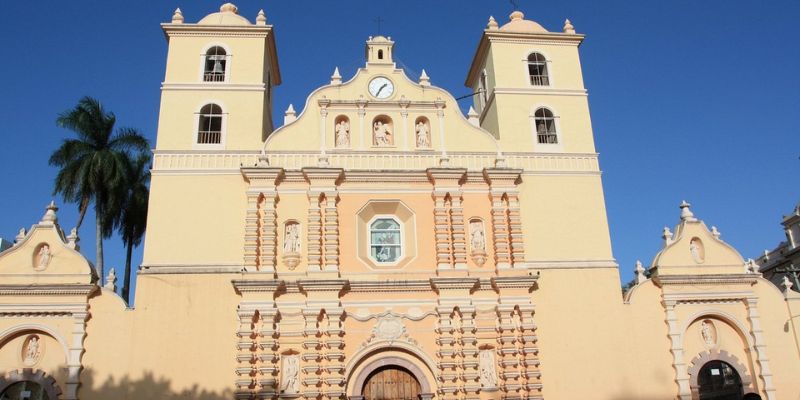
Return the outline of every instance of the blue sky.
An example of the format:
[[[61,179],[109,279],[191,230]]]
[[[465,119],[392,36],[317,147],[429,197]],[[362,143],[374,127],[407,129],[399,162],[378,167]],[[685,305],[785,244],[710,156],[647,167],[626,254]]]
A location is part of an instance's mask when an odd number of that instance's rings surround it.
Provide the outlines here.
[[[614,253],[620,265],[623,282],[629,279],[636,258],[648,264],[660,247],[661,228],[677,223],[680,200],[689,200],[697,216],[720,229],[723,238],[751,258],[784,239],[779,221],[800,199],[800,74],[800,47],[794,39],[800,8],[799,1],[546,1],[518,0],[522,12],[551,31],[559,31],[566,17],[587,37],[581,48],[582,65],[590,102],[595,138],[600,158]],[[50,199],[56,171],[46,163],[51,153],[69,133],[54,126],[57,114],[73,106],[84,94],[96,97],[117,114],[119,125],[140,128],[154,143],[167,45],[158,23],[169,21],[175,7],[181,7],[188,23],[218,9],[220,1],[147,2],[91,1],[4,3],[0,24],[5,51],[0,119],[4,122],[0,152],[0,237],[12,240],[19,228],[37,222]],[[275,90],[275,112],[278,122],[289,103],[301,108],[308,93],[327,82],[336,65],[346,80],[363,64],[363,40],[377,32],[376,17],[383,18],[382,31],[396,40],[395,59],[415,78],[424,67],[434,83],[458,97],[469,92],[462,84],[489,14],[504,24],[513,6],[507,1],[448,0],[430,1],[351,0],[338,2],[296,1],[238,1],[240,13],[253,21],[261,7],[275,28],[283,84]],[[106,264],[121,270],[125,252],[119,238],[106,241]],[[91,213],[81,232],[83,251],[91,261],[94,257],[94,232]],[[58,216],[66,231],[77,221],[76,206],[56,199],[62,208]],[[135,252],[135,265],[141,261],[141,248]]]

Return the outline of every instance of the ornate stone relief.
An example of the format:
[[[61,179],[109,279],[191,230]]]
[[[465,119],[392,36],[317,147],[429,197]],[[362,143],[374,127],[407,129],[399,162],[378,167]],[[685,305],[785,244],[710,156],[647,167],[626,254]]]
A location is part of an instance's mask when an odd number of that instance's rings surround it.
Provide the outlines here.
[[[712,348],[717,346],[717,334],[715,326],[711,320],[706,319],[701,322],[700,327],[700,334],[702,339],[707,348]]]
[[[418,347],[418,342],[409,336],[403,323],[400,315],[389,312],[387,312],[379,316],[370,336],[360,347],[363,348],[374,342],[386,341],[390,343],[397,341],[405,342]]]
[[[349,317],[361,322],[365,322],[374,318],[380,319],[389,316],[408,319],[414,321],[418,321],[423,319],[428,316],[432,316],[437,315],[435,311],[428,311],[426,312],[417,307],[410,307],[406,313],[399,313],[389,310],[379,313],[370,313],[368,309],[364,308],[357,309],[354,313],[348,315]]]
[[[299,371],[300,371],[299,355],[282,355],[281,381],[280,390],[281,394],[298,394],[300,389]]]
[[[34,256],[33,264],[34,270],[38,271],[42,271],[46,269],[52,259],[52,255],[48,244],[44,243],[39,245]]]
[[[479,266],[483,266],[486,260],[487,255],[486,250],[485,232],[484,228],[483,221],[478,218],[472,218],[469,225],[470,229],[471,256],[474,262]]]
[[[394,146],[393,122],[388,117],[382,116],[376,118],[373,123],[373,145],[379,147],[389,147]]]
[[[335,133],[335,148],[346,148],[350,147],[350,126],[349,121],[346,117],[342,117],[341,119],[337,121],[334,129]]]
[[[690,240],[689,247],[690,252],[693,259],[695,263],[700,264],[704,262],[705,258],[704,246],[702,242],[699,238],[695,237]]]
[[[25,366],[33,366],[37,364],[40,358],[43,353],[43,342],[37,334],[32,334],[27,337],[23,343],[21,353],[21,357]]]
[[[283,259],[284,263],[290,270],[294,270],[298,264],[301,258],[300,249],[301,244],[300,239],[300,226],[298,222],[293,220],[290,220],[285,223],[284,236],[284,250]]]
[[[430,135],[430,127],[428,122],[425,118],[421,118],[417,120],[415,125],[416,139],[416,144],[417,148],[430,148],[431,144]]]
[[[480,376],[481,387],[489,389],[496,388],[498,384],[496,366],[494,350],[490,349],[480,350],[479,360]]]

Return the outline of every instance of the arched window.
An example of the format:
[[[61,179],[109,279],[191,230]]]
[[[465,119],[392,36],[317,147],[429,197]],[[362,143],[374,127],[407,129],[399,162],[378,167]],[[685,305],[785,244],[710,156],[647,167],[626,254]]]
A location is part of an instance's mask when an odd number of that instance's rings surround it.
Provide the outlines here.
[[[539,53],[531,53],[528,57],[528,69],[531,85],[538,86],[545,86],[549,85],[549,79],[548,75],[547,62],[544,56]]]
[[[400,224],[393,218],[379,218],[370,224],[370,254],[373,259],[380,263],[391,263],[396,261],[400,258],[402,253],[401,232]]]
[[[227,64],[227,55],[225,49],[219,46],[212,47],[206,52],[205,57],[203,80],[206,82],[221,82],[225,81],[225,76]]]
[[[536,134],[538,143],[543,144],[558,144],[558,138],[556,128],[555,119],[552,112],[548,109],[543,107],[537,109],[534,115]]]
[[[383,50],[378,50],[378,59],[383,59]]]
[[[220,106],[212,103],[202,107],[199,114],[199,120],[197,136],[197,144],[220,144],[222,140],[223,114]]]

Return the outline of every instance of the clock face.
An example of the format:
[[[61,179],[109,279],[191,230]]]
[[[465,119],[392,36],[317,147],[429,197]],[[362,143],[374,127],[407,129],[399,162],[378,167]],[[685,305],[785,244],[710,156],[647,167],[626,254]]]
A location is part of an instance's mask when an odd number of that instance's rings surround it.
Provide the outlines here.
[[[373,96],[379,99],[385,99],[389,97],[393,94],[394,88],[393,84],[388,78],[382,77],[377,77],[370,81],[368,87],[369,93]]]

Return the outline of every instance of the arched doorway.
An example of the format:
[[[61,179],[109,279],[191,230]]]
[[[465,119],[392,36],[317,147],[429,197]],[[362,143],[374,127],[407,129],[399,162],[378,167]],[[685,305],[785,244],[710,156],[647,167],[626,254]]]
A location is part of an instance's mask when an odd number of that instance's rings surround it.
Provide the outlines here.
[[[733,366],[721,360],[712,360],[703,365],[698,374],[698,388],[700,400],[740,400],[743,395],[743,387],[741,378]]]
[[[19,381],[10,385],[0,393],[0,400],[57,400],[55,399],[51,399],[43,386],[36,382],[30,381]]]
[[[364,400],[417,400],[421,389],[420,384],[413,374],[405,368],[395,365],[390,365],[376,369],[368,376],[362,390],[362,395]]]

